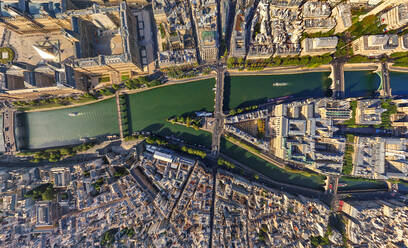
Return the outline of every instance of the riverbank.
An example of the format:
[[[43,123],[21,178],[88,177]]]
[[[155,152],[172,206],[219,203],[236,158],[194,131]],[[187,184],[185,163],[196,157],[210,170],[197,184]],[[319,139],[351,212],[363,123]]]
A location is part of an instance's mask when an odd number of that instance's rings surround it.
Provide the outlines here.
[[[36,108],[34,109],[25,110],[19,111],[22,112],[28,113],[33,112],[39,112],[53,110],[65,109],[67,108],[78,107],[87,105],[99,102],[110,99],[115,97],[115,95],[111,95],[113,96],[103,96],[101,99],[89,100],[79,103],[70,104],[66,105],[49,107],[49,105],[44,105],[44,107],[40,106],[36,106]]]
[[[390,71],[395,72],[408,73],[408,67],[399,67],[391,65],[390,64],[389,69]]]
[[[378,64],[374,63],[347,63],[349,64],[344,64],[344,71],[374,71],[378,69]]]
[[[259,76],[266,75],[275,75],[296,74],[308,73],[317,72],[330,72],[331,70],[331,66],[329,65],[323,65],[313,68],[304,67],[300,66],[296,66],[276,67],[272,67],[266,68],[262,70],[256,71],[241,70],[233,69],[228,69],[227,71],[230,75],[231,76],[242,76],[261,75]]]

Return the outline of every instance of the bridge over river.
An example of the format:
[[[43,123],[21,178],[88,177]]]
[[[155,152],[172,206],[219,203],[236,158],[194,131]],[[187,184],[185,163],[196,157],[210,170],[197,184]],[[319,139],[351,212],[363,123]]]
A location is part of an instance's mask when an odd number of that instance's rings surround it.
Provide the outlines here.
[[[4,148],[6,153],[12,154],[17,151],[17,148],[15,136],[15,124],[16,110],[9,107],[5,107],[2,112],[3,130],[2,128],[4,143]]]

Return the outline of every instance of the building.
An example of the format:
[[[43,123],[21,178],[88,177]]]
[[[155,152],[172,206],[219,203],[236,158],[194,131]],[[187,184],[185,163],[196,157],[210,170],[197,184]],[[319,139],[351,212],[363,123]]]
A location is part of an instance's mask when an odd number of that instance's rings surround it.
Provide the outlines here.
[[[302,41],[302,55],[321,55],[327,53],[333,53],[337,50],[336,49],[338,41],[338,37],[334,36],[335,37],[329,37],[311,38],[307,38]]]
[[[404,41],[405,37],[403,36],[399,36],[395,34],[391,35],[384,34],[382,35],[367,35],[363,36],[356,40],[352,44],[354,54],[359,54],[367,56],[377,56],[383,54],[391,55],[391,53],[408,51]]]
[[[405,4],[400,4],[394,7],[382,15],[381,16],[381,20],[383,24],[386,24],[388,29],[393,30],[391,29],[396,29],[402,27],[407,24],[408,24],[408,3],[403,3]]]
[[[407,140],[402,138],[392,138],[370,137],[357,137],[355,152],[353,161],[354,166],[353,171],[354,176],[376,179],[401,178],[407,178],[408,174],[408,162],[407,158],[408,154]]]
[[[244,12],[240,9],[238,3],[236,9],[236,14],[234,19],[234,23],[231,37],[230,52],[231,56],[236,57],[244,57],[246,53],[245,36],[246,31],[245,26],[246,25]]]
[[[207,62],[216,60],[218,55],[219,39],[217,28],[217,6],[216,1],[212,0],[206,0],[200,1],[192,2],[191,6],[196,29],[197,33],[198,46],[201,60]]]
[[[65,30],[71,29],[71,23],[69,18],[63,17],[64,13],[73,10],[75,7],[70,0],[51,0],[47,2],[35,0],[31,1],[17,1],[11,0],[0,2],[0,26],[1,46],[7,48],[9,54],[5,57],[2,53],[2,58],[8,57],[7,61],[3,64],[2,77],[0,88],[11,93],[20,93],[31,92],[35,90],[67,90],[73,88],[81,88],[81,75],[74,72],[72,65],[65,63],[73,57],[74,53],[74,44],[67,38]]]
[[[139,24],[135,16],[126,2],[122,2],[119,6],[102,8],[97,6],[84,10],[78,11],[79,18],[72,18],[74,34],[82,33],[86,33],[76,45],[75,53],[76,57],[73,62],[73,66],[76,71],[85,73],[104,82],[120,83],[123,77],[132,78],[137,75],[148,73],[144,69],[145,64],[142,61],[143,48],[140,47],[138,42],[141,38],[138,30]],[[91,20],[80,19],[87,16]],[[100,82],[93,82],[94,85]]]
[[[154,158],[168,163],[172,163],[173,162],[174,158],[173,154],[170,154],[163,151],[155,151],[153,157]]]
[[[333,136],[338,129],[333,122],[343,121],[346,117],[350,118],[350,112],[342,111],[339,103],[337,109],[333,108],[333,119],[330,111],[324,111],[325,116],[321,115],[321,110],[331,106],[327,105],[327,99],[311,100],[276,105],[274,111],[269,119],[268,127],[273,135],[271,142],[271,149],[276,156],[284,160],[303,164],[310,169],[321,172],[337,174],[341,172],[343,164],[343,158],[345,150],[345,138]],[[339,112],[339,115],[334,114]]]
[[[69,168],[59,167],[61,168],[53,168],[49,171],[51,171],[51,182],[52,182],[54,187],[57,188],[62,188],[67,187],[70,183],[70,176],[71,174]]]
[[[58,217],[58,210],[56,204],[52,202],[48,201],[41,201],[35,204],[35,227],[34,231],[37,232],[51,232],[55,227],[56,221]]]
[[[303,23],[304,29],[305,27],[305,32],[311,33],[318,32],[326,32],[332,29],[336,26],[336,21],[331,15],[331,7],[327,2],[323,1],[308,1],[302,6]]]
[[[408,103],[406,99],[400,99],[398,100],[394,100],[395,105],[396,103],[397,109],[397,113],[391,115],[392,126],[401,134],[404,135],[408,134]]]
[[[3,39],[1,45],[9,48],[12,54],[4,67],[1,86],[5,90],[11,90],[15,93],[23,93],[40,91],[73,89],[88,90],[96,86],[100,83],[120,83],[124,77],[131,78],[141,74],[145,74],[154,69],[148,66],[154,58],[148,58],[147,53],[152,53],[152,48],[144,44],[144,27],[150,25],[150,19],[146,19],[146,15],[139,15],[124,2],[117,6],[106,7],[95,4],[85,9],[79,9],[71,0],[35,1],[23,1],[10,1],[0,3],[1,16],[0,27],[0,34]],[[32,48],[27,52],[27,47]]]
[[[390,0],[386,1],[376,0],[351,0],[350,3],[354,3],[363,4],[369,5],[371,7],[375,6],[375,8],[374,8],[367,13],[359,16],[359,20],[361,21],[362,20],[366,17],[371,15],[375,16],[385,10],[396,6],[400,4],[404,4],[407,2],[404,0]]]
[[[179,1],[181,2],[171,2],[159,0],[155,0],[153,3],[153,12],[155,21],[158,28],[157,36],[158,46],[158,62],[160,68],[197,63],[197,53],[195,49],[196,47],[192,26],[192,21],[190,17],[191,11],[187,2]]]
[[[347,219],[346,232],[348,233],[348,237],[353,246],[361,247],[380,246],[386,244],[392,246],[397,246],[394,244],[399,244],[406,247],[408,243],[405,238],[408,234],[407,230],[403,227],[407,224],[406,218],[407,206],[400,201],[392,199],[393,200],[363,201],[356,201],[344,202],[343,209],[342,211],[346,213]]]
[[[251,23],[251,29],[249,47],[247,58],[253,59],[262,58],[267,58],[273,55],[280,56],[284,56],[299,55],[301,48],[299,42],[303,28],[301,16],[299,12],[299,7],[302,1],[270,1],[262,0],[258,5]]]
[[[45,34],[70,28],[70,23],[69,19],[61,18],[61,15],[67,11],[76,9],[76,7],[71,0],[49,0],[45,1],[41,0],[9,0],[0,2],[0,26],[4,27],[13,32],[20,34]]]
[[[333,10],[333,14],[335,18],[336,22],[336,27],[335,32],[338,33],[343,32],[352,26],[351,12],[351,8],[349,4],[345,3],[339,3]]]
[[[386,111],[386,109],[381,108],[381,100],[377,99],[373,100],[361,100],[357,102],[356,114],[355,116],[356,120],[356,124],[375,125],[381,124],[382,120],[381,118],[382,114],[382,113]]]

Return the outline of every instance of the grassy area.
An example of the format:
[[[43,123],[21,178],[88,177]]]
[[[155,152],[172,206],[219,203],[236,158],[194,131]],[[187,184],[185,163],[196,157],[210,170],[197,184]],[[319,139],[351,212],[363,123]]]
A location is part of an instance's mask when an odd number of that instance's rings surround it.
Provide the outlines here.
[[[55,189],[54,189],[52,184],[50,183],[46,184],[42,184],[31,190],[27,192],[24,196],[24,197],[31,198],[36,201],[45,201],[52,200],[55,198],[56,194]]]
[[[94,188],[98,195],[100,193],[101,187],[102,187],[104,183],[104,179],[102,178],[97,179],[94,183],[91,184]]]
[[[199,73],[196,71],[192,70],[184,71],[180,69],[172,69],[168,71],[167,74],[170,78],[180,79],[187,78],[192,78],[198,76]]]
[[[323,236],[325,237],[317,236],[312,236],[310,239],[312,247],[317,247],[315,248],[319,247],[326,246],[331,244],[328,238],[328,235]]]
[[[115,235],[118,231],[118,228],[112,228],[114,229],[110,229],[102,234],[101,239],[101,246],[104,247],[108,247],[112,246],[115,240]]]
[[[113,167],[115,171],[114,176],[114,177],[119,178],[125,176],[129,174],[129,172],[125,167],[121,166],[115,166]]]
[[[314,67],[325,64],[329,64],[332,60],[332,56],[329,54],[324,54],[326,55],[318,56],[307,56],[297,57],[299,56],[293,57],[287,57],[283,58],[277,57],[273,59],[271,66],[288,66],[293,65],[297,66]]]
[[[355,55],[351,57],[348,61],[348,63],[366,63],[375,62],[375,60],[373,59],[371,59],[365,56],[359,55]]]
[[[161,82],[157,80],[149,80],[145,77],[141,76],[143,77],[140,77],[135,79],[127,80],[124,82],[124,86],[129,90],[142,88],[145,87],[149,88],[152,87],[157,86],[161,84]]]
[[[125,81],[130,79],[130,75],[122,75],[121,78],[122,81]]]
[[[14,60],[15,55],[14,51],[10,48],[6,47],[1,47],[0,50],[0,64],[5,64],[10,62]],[[2,53],[6,53],[8,54],[7,58],[3,58],[2,55]]]
[[[306,38],[314,38],[325,37],[329,37],[333,36],[335,32],[335,28],[332,29],[326,32],[321,32],[311,33],[303,32],[302,35],[301,40],[305,39]]]
[[[407,57],[408,56],[408,52],[396,52],[391,54],[390,53],[389,57],[392,58]]]
[[[390,99],[385,99],[387,100],[382,100],[381,106],[384,110],[385,109],[387,110],[381,114],[381,122],[382,120],[380,127],[387,129],[390,129],[391,127],[391,121],[390,119],[391,115],[397,113],[397,107],[392,103]]]
[[[344,176],[339,179],[339,183],[344,183],[348,185],[341,187],[338,188],[339,191],[352,190],[357,190],[362,189],[360,190],[369,189],[382,189],[387,188],[387,184],[383,181],[376,180],[372,179],[360,178],[350,177]]]
[[[384,32],[384,28],[387,26],[383,24],[382,25],[378,17],[373,15],[371,15],[364,18],[364,19],[360,21],[356,21],[347,31],[351,33],[355,40],[356,39],[364,35],[368,35],[368,34],[372,35],[377,34],[383,34]]]
[[[164,39],[165,37],[165,33],[166,35],[165,30],[163,23],[162,22],[159,26],[159,30],[161,35],[161,38]]]
[[[135,235],[135,231],[133,227],[131,228],[125,227],[127,228],[123,228],[121,231],[121,233],[126,235],[130,238],[134,236]]]
[[[354,145],[354,135],[350,134],[347,134],[346,137],[347,141],[345,154],[344,155],[344,159],[343,164],[342,173],[346,175],[351,175],[353,168],[353,163]]]
[[[362,15],[363,15],[369,12],[369,10],[363,7],[359,7],[361,8],[351,8],[351,14],[353,18],[357,18],[357,20],[359,16]]]
[[[99,78],[99,83],[103,83],[110,82],[110,77],[108,76],[104,77]]]
[[[399,57],[401,58],[394,59],[394,63],[393,66],[406,67],[408,67],[408,57]]]
[[[357,101],[352,101],[351,100],[350,105],[352,109],[352,115],[350,119],[344,122],[342,123],[351,127],[355,125],[356,125],[356,113],[357,105]]]

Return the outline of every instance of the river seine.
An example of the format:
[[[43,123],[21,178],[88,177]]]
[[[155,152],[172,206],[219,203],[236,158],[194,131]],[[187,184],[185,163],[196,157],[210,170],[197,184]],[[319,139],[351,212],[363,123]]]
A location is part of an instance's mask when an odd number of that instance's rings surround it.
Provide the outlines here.
[[[189,142],[209,146],[212,139],[208,133],[177,125],[172,125],[165,120],[169,117],[199,111],[213,111],[214,103],[214,79],[209,79],[183,84],[168,86],[137,93],[129,96],[131,131],[151,131],[162,135],[182,138]],[[116,108],[114,99],[107,100],[83,106],[64,109],[18,114],[16,132],[17,144],[20,149],[35,149],[80,143],[81,138],[118,134],[118,125]],[[264,76],[240,76],[227,78],[225,89],[224,110],[265,102],[270,98],[274,98],[291,95],[298,97],[324,97],[330,83],[327,72]],[[378,87],[381,79],[375,74],[367,71],[345,72],[346,92],[346,97],[371,96]],[[401,95],[408,94],[408,74],[390,72],[392,93]],[[79,113],[75,116],[71,113]]]

